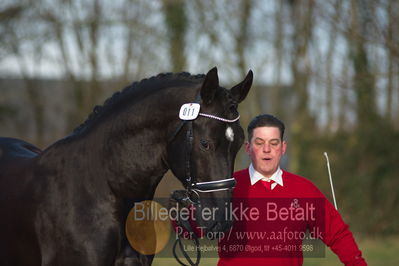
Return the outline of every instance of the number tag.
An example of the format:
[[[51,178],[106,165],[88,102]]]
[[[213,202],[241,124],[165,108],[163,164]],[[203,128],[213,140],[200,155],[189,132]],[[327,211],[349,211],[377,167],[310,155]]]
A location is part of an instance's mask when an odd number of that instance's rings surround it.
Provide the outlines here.
[[[179,118],[182,120],[193,120],[197,118],[200,110],[200,104],[196,103],[186,103],[181,106],[179,114]]]

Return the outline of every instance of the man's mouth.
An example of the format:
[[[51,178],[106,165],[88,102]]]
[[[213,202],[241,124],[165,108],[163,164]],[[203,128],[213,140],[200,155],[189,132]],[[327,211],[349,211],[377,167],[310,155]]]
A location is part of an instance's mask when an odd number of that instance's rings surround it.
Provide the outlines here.
[[[264,158],[261,160],[265,161],[269,161],[273,159],[271,158]]]

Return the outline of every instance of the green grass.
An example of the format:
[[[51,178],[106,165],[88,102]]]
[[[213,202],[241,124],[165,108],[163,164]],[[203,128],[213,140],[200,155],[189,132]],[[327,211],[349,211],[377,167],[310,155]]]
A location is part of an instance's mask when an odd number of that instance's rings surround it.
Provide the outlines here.
[[[379,237],[380,238],[358,238],[358,243],[368,264],[374,266],[391,266],[399,265],[399,237],[387,237],[383,238]],[[304,263],[305,266],[329,266],[342,265],[335,254],[330,251],[330,249],[326,248],[326,254],[325,258],[305,258]],[[153,266],[173,266],[178,265],[177,260],[170,258],[158,258],[156,257],[153,263]],[[218,259],[214,258],[202,258],[200,265],[207,266],[216,265]]]
[[[362,252],[364,257],[369,265],[382,266],[399,265],[399,237],[388,237],[384,238],[373,238],[359,239],[358,243]],[[304,265],[308,266],[319,265],[325,266],[336,265],[340,265],[340,261],[338,260],[337,256],[328,249],[326,249],[326,258],[319,259],[313,258],[306,260]]]

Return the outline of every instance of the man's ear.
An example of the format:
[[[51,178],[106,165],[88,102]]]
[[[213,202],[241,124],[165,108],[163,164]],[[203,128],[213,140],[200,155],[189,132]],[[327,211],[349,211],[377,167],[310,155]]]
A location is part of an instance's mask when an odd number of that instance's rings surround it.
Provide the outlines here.
[[[284,140],[283,139],[282,146],[282,154],[284,155],[286,151],[287,146],[287,142]]]
[[[250,144],[247,140],[245,143],[245,151],[249,156],[250,154]]]

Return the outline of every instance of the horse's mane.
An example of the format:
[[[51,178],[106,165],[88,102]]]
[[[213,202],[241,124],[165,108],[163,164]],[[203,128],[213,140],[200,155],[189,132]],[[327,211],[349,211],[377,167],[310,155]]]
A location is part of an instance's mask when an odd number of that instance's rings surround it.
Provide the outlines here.
[[[148,87],[155,87],[156,91],[161,88],[163,88],[166,86],[156,86],[161,82],[164,84],[170,81],[196,81],[205,77],[205,75],[201,74],[193,75],[187,72],[182,72],[178,73],[161,73],[155,76],[148,78],[143,79],[138,82],[134,82],[123,89],[123,90],[115,92],[112,96],[105,100],[102,106],[97,104],[93,109],[93,110],[85,121],[76,128],[74,129],[72,134],[76,134],[82,131],[105,112],[109,110],[122,101],[135,96],[144,89],[148,89]]]

